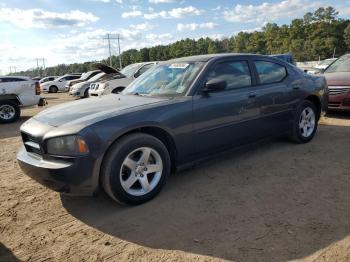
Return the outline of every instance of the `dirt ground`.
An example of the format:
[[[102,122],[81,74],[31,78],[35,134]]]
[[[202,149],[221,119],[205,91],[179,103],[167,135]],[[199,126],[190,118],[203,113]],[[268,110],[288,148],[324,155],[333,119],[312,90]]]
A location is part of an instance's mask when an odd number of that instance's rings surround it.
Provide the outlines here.
[[[232,154],[228,154],[195,168],[171,176],[162,193],[153,201],[137,207],[127,207],[116,204],[103,194],[95,198],[62,196],[38,184],[23,174],[16,163],[16,152],[20,146],[19,125],[42,109],[25,109],[20,123],[0,125],[0,261],[185,261],[206,261],[217,260],[248,261],[350,261],[350,114],[333,114],[323,118],[316,137],[310,144],[296,145],[282,139],[266,142]],[[71,100],[67,94],[47,95],[49,106]]]

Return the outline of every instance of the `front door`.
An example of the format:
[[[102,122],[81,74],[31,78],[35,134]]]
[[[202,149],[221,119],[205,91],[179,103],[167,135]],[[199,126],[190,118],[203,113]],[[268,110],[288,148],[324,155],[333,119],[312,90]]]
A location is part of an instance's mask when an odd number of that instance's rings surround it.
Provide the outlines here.
[[[250,67],[248,61],[232,61],[219,62],[211,66],[207,74],[206,82],[213,79],[224,80],[226,83],[226,88],[221,91],[205,93],[200,91],[193,97],[194,127],[194,139],[197,155],[202,156],[231,147],[235,145],[243,144],[250,139],[257,130],[252,129],[250,120],[259,117],[259,108],[257,108],[256,99],[252,93],[252,89],[254,89],[255,81],[252,76]]]

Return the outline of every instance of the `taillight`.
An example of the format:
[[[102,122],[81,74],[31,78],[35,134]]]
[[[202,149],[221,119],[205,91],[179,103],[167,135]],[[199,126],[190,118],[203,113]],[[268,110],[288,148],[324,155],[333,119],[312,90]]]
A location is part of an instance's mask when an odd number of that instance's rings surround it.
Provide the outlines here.
[[[35,82],[35,93],[36,95],[40,95],[41,93],[40,85],[39,82]]]

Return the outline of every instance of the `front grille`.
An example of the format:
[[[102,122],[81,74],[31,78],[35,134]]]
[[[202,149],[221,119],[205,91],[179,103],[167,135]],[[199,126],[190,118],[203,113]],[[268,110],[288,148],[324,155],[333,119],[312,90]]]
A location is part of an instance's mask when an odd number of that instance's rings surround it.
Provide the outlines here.
[[[35,154],[42,155],[42,149],[39,142],[39,139],[32,136],[26,133],[22,132],[21,134],[24,145],[27,151]]]
[[[346,93],[350,91],[350,87],[329,87],[329,95],[335,96],[333,95],[338,95]]]
[[[328,104],[328,108],[329,107],[335,108],[340,107],[341,103],[342,102],[329,102]]]
[[[91,90],[97,90],[99,86],[99,84],[97,83],[93,83],[95,84],[91,84],[90,87]]]

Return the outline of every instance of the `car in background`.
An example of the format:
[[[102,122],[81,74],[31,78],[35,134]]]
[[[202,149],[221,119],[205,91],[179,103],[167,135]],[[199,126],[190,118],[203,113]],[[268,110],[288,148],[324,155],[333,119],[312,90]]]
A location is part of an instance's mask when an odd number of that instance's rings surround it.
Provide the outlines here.
[[[324,72],[324,70],[326,70],[329,65],[333,63],[333,62],[337,60],[337,58],[329,58],[331,59],[326,59],[319,62],[314,68],[315,69],[319,71],[320,72]]]
[[[28,77],[22,77],[18,76],[14,77],[10,76],[0,76],[0,123],[9,123],[17,121],[19,119],[21,112],[21,107],[26,107],[33,106],[37,105],[42,106],[46,104],[45,101],[40,95],[40,87],[39,82],[35,81]]]
[[[123,77],[116,79],[110,80],[106,80],[99,82],[93,83],[90,85],[89,94],[91,96],[98,96],[105,95],[113,93],[119,93],[132,82],[141,75],[149,69],[156,65],[159,62],[144,62],[142,63],[138,63],[132,64],[126,67],[120,71]],[[105,66],[104,69],[101,69],[102,71],[107,70],[108,72],[108,66]]]
[[[65,89],[67,91],[69,91],[70,87],[74,85],[75,84],[87,81],[93,77],[102,72],[99,70],[94,70],[82,74],[80,78],[68,81],[66,84]]]
[[[58,76],[48,76],[43,78],[38,82],[41,84],[43,84],[50,81],[54,81],[57,77],[58,79]]]
[[[76,97],[84,98],[89,97],[89,92],[90,84],[93,83],[103,81],[107,81],[124,77],[121,73],[119,73],[116,69],[109,67],[108,70],[105,70],[107,73],[100,71],[101,72],[88,80],[84,82],[78,83],[74,85],[70,88],[69,93],[71,96]],[[106,67],[105,65],[101,64],[97,65],[98,68],[102,68]]]
[[[324,78],[309,75],[288,63],[266,56],[242,54],[217,54],[181,58],[159,63],[138,78],[119,94],[103,96],[99,99],[80,100],[62,104],[43,111],[23,124],[20,129],[24,143],[17,155],[18,162],[24,173],[51,189],[68,194],[93,194],[101,187],[115,201],[134,205],[143,203],[153,198],[161,191],[171,171],[191,166],[216,154],[270,137],[286,135],[296,143],[306,143],[312,140],[316,133],[318,122],[323,111],[327,106],[327,85]]]
[[[329,94],[329,98],[328,109],[333,110],[347,111],[350,112],[350,53],[341,57],[328,66],[324,73],[324,77],[326,78],[328,84]]]
[[[275,55],[270,55],[271,57],[276,58],[289,63],[293,65],[297,65],[296,64],[292,55],[290,54],[273,54]]]
[[[81,75],[77,74],[66,74],[66,75],[56,78],[55,80],[44,83],[41,85],[41,89],[43,92],[56,93],[60,91],[65,91],[65,87],[67,82],[71,80],[78,79],[79,79]]]

